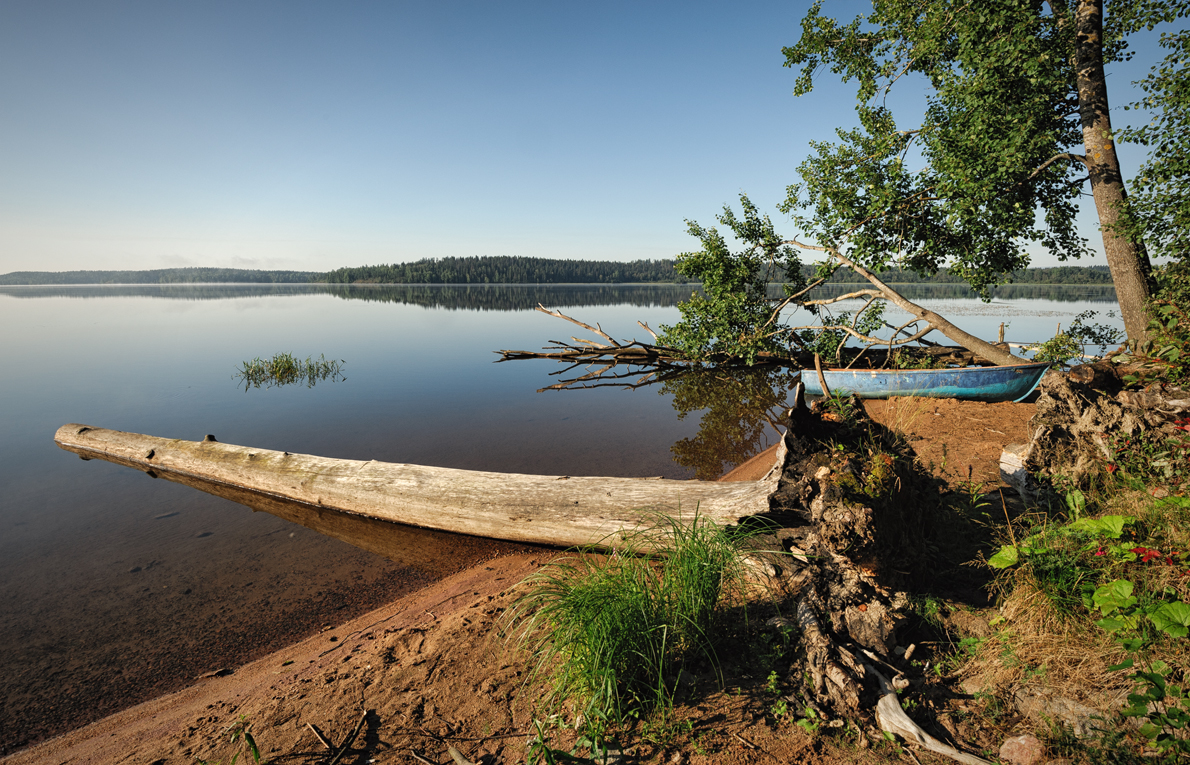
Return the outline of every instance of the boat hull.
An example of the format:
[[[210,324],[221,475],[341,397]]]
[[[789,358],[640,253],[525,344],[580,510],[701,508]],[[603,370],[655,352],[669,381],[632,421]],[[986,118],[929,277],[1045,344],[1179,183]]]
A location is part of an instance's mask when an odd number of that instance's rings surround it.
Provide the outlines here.
[[[830,393],[878,399],[899,396],[910,396],[975,400],[988,402],[1019,401],[1032,392],[1051,365],[1043,363],[1010,366],[953,368],[926,370],[824,370],[823,375]],[[816,374],[807,373],[801,376],[808,395],[825,395]]]

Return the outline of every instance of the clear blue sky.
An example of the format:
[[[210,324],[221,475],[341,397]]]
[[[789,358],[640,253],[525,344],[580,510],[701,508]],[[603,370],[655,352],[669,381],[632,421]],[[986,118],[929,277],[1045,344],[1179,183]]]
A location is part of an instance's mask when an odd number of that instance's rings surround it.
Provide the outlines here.
[[[824,78],[809,97],[793,98],[794,71],[782,67],[781,46],[795,43],[808,2],[455,2],[154,2],[4,0],[0,13],[0,274],[15,270],[134,269],[200,265],[313,270],[441,256],[506,255],[619,260],[669,257],[695,245],[685,233],[685,217],[707,222],[742,191],[773,214],[811,140],[832,138],[834,126],[853,124],[854,89]],[[828,2],[827,10],[848,19],[865,8],[861,2]],[[1143,74],[1151,61],[1143,59],[1111,81],[1116,87]]]

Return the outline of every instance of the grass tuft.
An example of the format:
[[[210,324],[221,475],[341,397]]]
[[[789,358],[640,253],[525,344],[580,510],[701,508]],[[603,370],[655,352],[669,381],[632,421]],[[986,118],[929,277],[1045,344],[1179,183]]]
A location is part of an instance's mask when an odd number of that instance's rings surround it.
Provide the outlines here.
[[[570,703],[586,734],[596,740],[628,719],[671,710],[682,664],[704,662],[717,669],[716,648],[723,604],[742,595],[746,568],[743,543],[748,533],[733,533],[697,516],[689,525],[659,515],[656,527],[649,532],[625,538],[610,555],[588,550],[550,563],[529,580],[530,587],[509,614],[518,642],[535,656],[535,673],[553,676],[555,703]]]
[[[313,387],[317,382],[328,380],[336,381],[346,379],[340,372],[345,361],[326,360],[321,354],[319,360],[313,360],[311,356],[304,360],[299,359],[289,353],[280,353],[267,360],[257,358],[244,362],[237,370],[236,376],[245,386],[245,391],[252,388],[281,386],[305,382],[308,387]]]

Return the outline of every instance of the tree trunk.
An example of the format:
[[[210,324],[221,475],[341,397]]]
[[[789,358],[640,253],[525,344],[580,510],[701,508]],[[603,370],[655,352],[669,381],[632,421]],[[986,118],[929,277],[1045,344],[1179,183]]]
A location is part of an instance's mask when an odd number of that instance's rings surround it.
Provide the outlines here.
[[[1149,260],[1143,245],[1132,241],[1115,229],[1126,203],[1126,193],[1112,134],[1103,61],[1102,0],[1079,0],[1076,9],[1076,62],[1078,94],[1086,157],[1094,199],[1100,222],[1104,249],[1115,287],[1128,339],[1139,342],[1148,339],[1146,305],[1151,293]]]

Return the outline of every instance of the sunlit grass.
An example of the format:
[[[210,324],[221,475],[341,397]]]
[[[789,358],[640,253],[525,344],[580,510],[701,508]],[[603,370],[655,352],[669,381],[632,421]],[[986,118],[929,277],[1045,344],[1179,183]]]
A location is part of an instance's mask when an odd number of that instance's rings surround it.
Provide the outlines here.
[[[552,562],[529,580],[530,588],[510,614],[521,644],[535,657],[537,670],[553,677],[557,702],[572,704],[587,733],[596,739],[628,718],[665,711],[671,708],[678,669],[686,660],[702,661],[717,668],[716,650],[725,603],[742,598],[746,552],[741,543],[747,534],[734,534],[701,518],[688,525],[660,516],[660,527],[651,534],[627,538],[610,556],[593,551]]]

